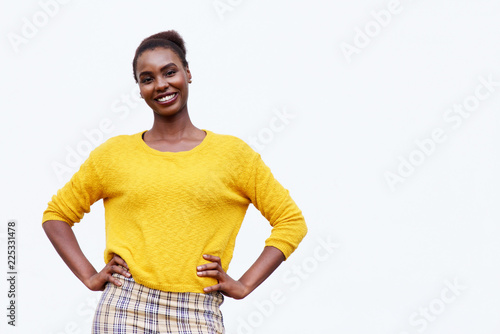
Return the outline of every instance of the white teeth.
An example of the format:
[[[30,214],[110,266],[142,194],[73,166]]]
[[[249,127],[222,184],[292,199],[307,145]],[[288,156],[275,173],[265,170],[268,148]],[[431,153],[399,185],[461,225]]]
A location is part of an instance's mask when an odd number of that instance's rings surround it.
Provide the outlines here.
[[[175,98],[175,93],[174,93],[170,95],[167,95],[167,96],[157,99],[159,102],[164,102],[169,100],[173,98],[174,96]]]

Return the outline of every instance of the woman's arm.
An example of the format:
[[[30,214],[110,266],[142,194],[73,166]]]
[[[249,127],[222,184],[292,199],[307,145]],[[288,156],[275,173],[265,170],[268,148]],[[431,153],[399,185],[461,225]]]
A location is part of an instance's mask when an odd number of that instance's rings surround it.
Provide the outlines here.
[[[199,276],[212,277],[218,279],[218,284],[205,288],[204,292],[220,291],[225,295],[237,299],[242,299],[248,295],[266,279],[270,276],[273,271],[285,260],[284,254],[278,249],[272,246],[266,246],[260,256],[238,281],[236,281],[227,275],[222,268],[220,257],[209,255],[203,255],[204,259],[213,262],[203,265],[197,267],[197,273]]]
[[[111,275],[116,272],[123,275],[129,277],[128,267],[124,260],[116,254],[99,273],[98,273],[82,252],[71,227],[66,222],[57,220],[48,220],[42,225],[45,232],[58,253],[66,264],[77,277],[91,290],[95,291],[104,290],[105,284],[109,281],[120,287],[121,282]]]
[[[220,258],[212,255],[203,255],[204,259],[212,262],[197,267],[197,275],[202,276],[212,277],[218,279],[218,284],[205,288],[205,293],[218,290],[230,297],[237,299],[241,299],[245,297],[270,276],[273,271],[292,254],[307,233],[307,227],[301,211],[291,197],[289,191],[282,186],[273,175],[270,169],[263,161],[260,155],[245,144],[247,157],[240,159],[242,171],[238,175],[237,181],[241,190],[269,222],[272,228],[270,237],[265,242],[266,246],[260,256],[237,282],[226,274],[222,267]]]

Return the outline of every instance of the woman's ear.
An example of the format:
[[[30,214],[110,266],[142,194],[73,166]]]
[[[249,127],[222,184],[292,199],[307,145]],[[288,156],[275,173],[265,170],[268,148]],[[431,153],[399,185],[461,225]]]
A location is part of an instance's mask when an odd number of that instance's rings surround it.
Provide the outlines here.
[[[188,83],[191,83],[192,81],[192,76],[190,71],[187,65],[186,67],[186,74],[187,72]]]

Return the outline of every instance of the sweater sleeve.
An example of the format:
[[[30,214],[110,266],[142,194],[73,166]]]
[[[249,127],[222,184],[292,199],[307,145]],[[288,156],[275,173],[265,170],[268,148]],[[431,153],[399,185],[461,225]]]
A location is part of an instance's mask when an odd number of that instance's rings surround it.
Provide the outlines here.
[[[71,227],[82,219],[85,213],[90,212],[90,206],[102,197],[102,189],[101,184],[93,159],[92,152],[89,157],[84,162],[79,169],[65,185],[60,189],[57,192],[48,203],[48,208],[43,212],[42,224],[49,220],[59,220],[68,223]]]
[[[289,191],[282,186],[275,178],[270,169],[264,162],[259,154],[254,152],[250,170],[250,175],[245,190],[250,199],[253,204],[269,222],[272,228],[270,237],[265,242],[265,246],[273,246],[281,250],[287,259],[297,247],[307,233],[307,227],[301,211],[291,197]]]

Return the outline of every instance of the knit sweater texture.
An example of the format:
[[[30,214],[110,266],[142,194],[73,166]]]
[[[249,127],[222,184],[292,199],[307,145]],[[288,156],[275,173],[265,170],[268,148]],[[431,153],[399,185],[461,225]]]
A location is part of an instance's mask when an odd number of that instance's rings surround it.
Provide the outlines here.
[[[49,220],[64,221],[72,227],[88,213],[92,204],[101,199],[104,203],[106,242],[103,258],[107,264],[116,253],[126,261],[135,280],[148,287],[165,291],[203,293],[203,288],[218,283],[214,278],[196,276],[196,266],[209,262],[202,258],[203,253],[220,256],[223,269],[227,271],[233,255],[235,241],[248,207],[251,202],[269,222],[272,227],[270,235],[265,241],[265,246],[273,246],[282,251],[287,259],[307,233],[304,217],[287,190],[275,178],[259,154],[239,138],[204,130],[207,134],[200,144],[189,151],[173,152],[163,152],[149,147],[142,138],[143,131],[135,134],[112,137],[93,150],[77,172],[72,177],[52,198],[43,214],[42,224]]]

